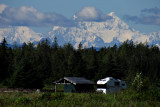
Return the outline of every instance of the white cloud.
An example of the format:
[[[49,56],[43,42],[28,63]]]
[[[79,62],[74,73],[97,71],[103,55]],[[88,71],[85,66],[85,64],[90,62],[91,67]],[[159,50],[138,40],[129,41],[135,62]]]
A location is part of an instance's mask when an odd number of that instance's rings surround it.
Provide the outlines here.
[[[93,7],[84,7],[82,10],[77,13],[77,16],[82,18],[91,19],[97,19],[98,17],[99,11]]]
[[[8,5],[2,4],[0,4],[0,14],[4,11],[7,6]]]
[[[40,12],[34,8],[32,7],[21,6],[20,8],[12,8],[2,4],[0,6],[0,26],[8,25],[25,26],[52,26],[56,25],[65,26],[69,26],[73,23],[71,21],[62,15],[55,13],[44,13]]]
[[[75,20],[71,20],[60,14],[54,13],[43,13],[39,11],[33,7],[22,6],[18,8],[13,8],[8,6],[4,4],[0,4],[0,27],[11,25],[12,26],[43,26],[41,27],[50,26],[72,26],[75,24]],[[112,17],[104,14],[99,10],[94,7],[90,6],[89,7],[85,7],[80,10],[80,11],[75,14],[74,19],[76,19],[76,21],[105,21],[108,19],[112,19]]]
[[[74,17],[74,19],[76,15],[76,20],[89,21],[104,21],[108,19],[111,19],[111,17],[107,15],[105,15],[99,10],[94,7],[90,6],[82,8],[79,12],[78,11]]]

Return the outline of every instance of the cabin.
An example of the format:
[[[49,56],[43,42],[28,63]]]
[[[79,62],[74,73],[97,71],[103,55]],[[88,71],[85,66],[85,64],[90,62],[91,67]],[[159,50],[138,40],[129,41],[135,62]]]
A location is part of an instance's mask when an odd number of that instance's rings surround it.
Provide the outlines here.
[[[98,80],[97,83],[97,90],[95,91],[100,92],[101,92],[105,94],[110,93],[115,93],[120,92],[121,89],[126,89],[127,86],[125,81],[123,81],[119,79],[115,79],[112,77],[106,77],[106,78]]]
[[[94,90],[94,82],[92,82],[92,81],[82,77],[66,77],[62,78],[52,83],[56,84],[55,85],[55,91],[56,93],[56,88],[58,84],[64,84],[64,92],[80,92],[78,93],[85,92],[93,92]]]

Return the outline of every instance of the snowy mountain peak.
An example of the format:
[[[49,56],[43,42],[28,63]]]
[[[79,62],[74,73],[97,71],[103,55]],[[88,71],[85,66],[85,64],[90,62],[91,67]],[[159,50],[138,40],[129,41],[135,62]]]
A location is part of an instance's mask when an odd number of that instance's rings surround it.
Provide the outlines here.
[[[73,27],[67,27],[69,28],[63,27],[56,27],[58,26],[53,27],[53,30],[48,33],[48,36],[53,39],[55,36],[57,37],[60,44],[60,45],[66,43],[70,42],[76,48],[77,48],[79,43],[81,42],[85,47],[89,47],[93,46],[97,47],[106,46],[112,45],[116,43],[121,43],[126,40],[131,40],[131,39],[136,42],[136,41],[141,42],[149,41],[149,37],[146,35],[135,30],[130,28],[127,24],[118,17],[116,16],[114,12],[112,12],[107,15],[112,17],[112,19],[107,20],[103,22],[87,21],[81,21],[77,23],[77,26]]]
[[[18,26],[13,28],[17,29],[15,30],[22,31],[33,31],[31,29],[25,26]]]
[[[159,33],[155,32],[148,35],[145,34],[130,28],[128,25],[117,16],[116,16],[114,12],[107,14],[113,18],[101,22],[91,21],[75,21],[76,25],[72,27],[68,27],[54,26],[52,30],[45,36],[39,33],[36,33],[32,30],[30,28],[21,26],[15,27],[1,28],[0,31],[0,41],[2,41],[4,37],[5,37],[8,43],[13,44],[16,40],[17,44],[21,44],[25,42],[31,42],[36,43],[36,41],[40,41],[46,39],[47,39],[51,42],[53,42],[55,37],[57,37],[58,43],[58,44],[62,46],[66,43],[70,43],[76,48],[78,48],[79,43],[81,42],[83,46],[84,47],[88,48],[93,46],[95,47],[112,46],[116,43],[117,44],[121,43],[127,40],[131,40],[131,39],[135,42],[141,42],[143,43],[147,41],[150,44],[160,46],[160,31]]]
[[[108,15],[113,17],[116,16],[115,12],[110,12]]]
[[[53,30],[56,30],[60,28],[59,26],[55,26],[54,25]]]
[[[39,41],[41,38],[42,34],[38,33],[35,33],[34,31],[27,27],[21,26],[16,26],[18,27],[14,27],[4,28],[0,29],[0,41],[4,40],[3,39],[3,38],[7,38],[6,39],[8,43],[9,44],[13,44],[15,41],[18,45],[23,43],[26,42],[26,43],[30,41],[31,42]]]

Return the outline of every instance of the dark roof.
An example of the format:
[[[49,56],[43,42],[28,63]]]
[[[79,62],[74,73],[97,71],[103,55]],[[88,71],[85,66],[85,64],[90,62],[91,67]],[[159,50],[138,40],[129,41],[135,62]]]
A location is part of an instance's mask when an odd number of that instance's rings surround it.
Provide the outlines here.
[[[78,84],[93,84],[95,83],[85,78],[81,77],[63,77],[65,78],[61,78],[60,80],[53,82],[56,83],[62,83],[63,81],[64,84],[67,83],[71,83],[75,85]],[[65,83],[64,82],[65,80]]]

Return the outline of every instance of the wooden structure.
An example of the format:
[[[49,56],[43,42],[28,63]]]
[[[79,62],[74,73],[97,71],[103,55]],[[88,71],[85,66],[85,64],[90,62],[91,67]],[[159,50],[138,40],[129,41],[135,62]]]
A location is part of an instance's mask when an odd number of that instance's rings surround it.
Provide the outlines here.
[[[94,82],[91,81],[87,79],[80,77],[65,77],[63,78],[62,78],[52,83],[56,84],[55,85],[55,93],[56,91],[56,85],[59,84],[64,84],[64,92],[93,92],[94,90]]]

